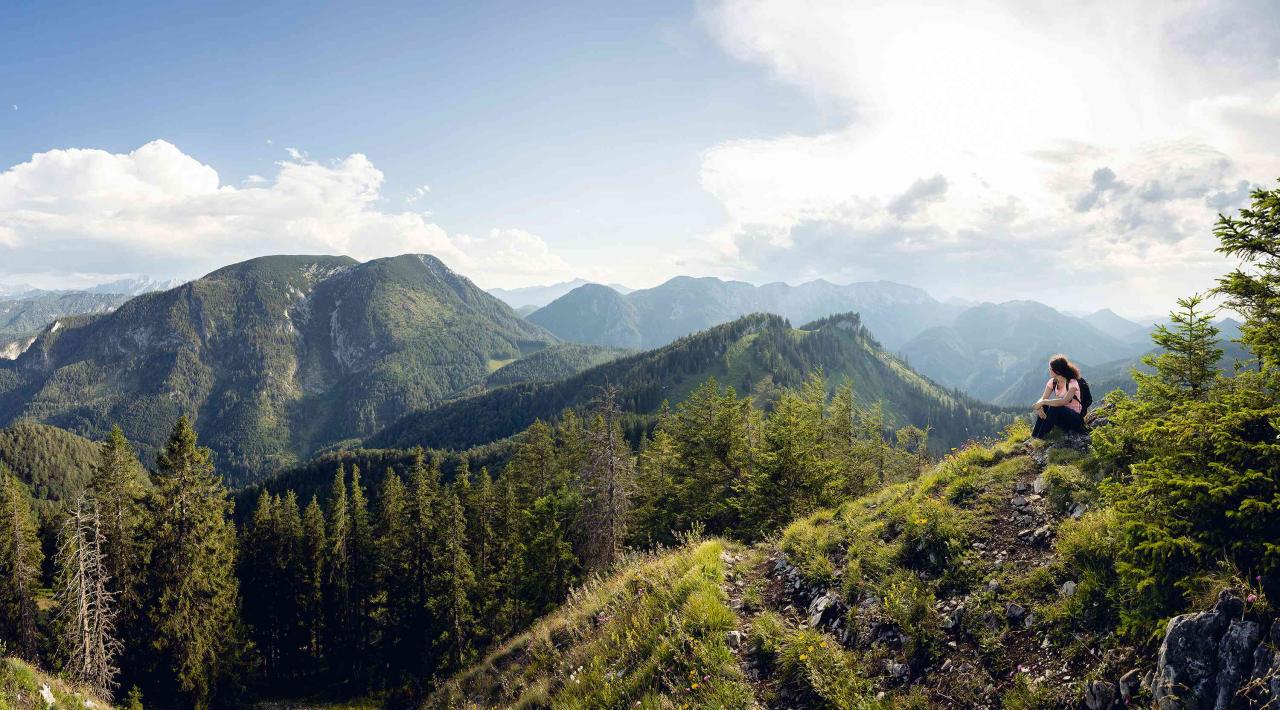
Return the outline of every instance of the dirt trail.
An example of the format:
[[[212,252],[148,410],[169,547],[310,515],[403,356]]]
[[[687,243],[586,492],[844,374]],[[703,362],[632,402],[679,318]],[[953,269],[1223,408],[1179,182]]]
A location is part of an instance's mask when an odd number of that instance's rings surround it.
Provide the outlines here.
[[[738,628],[730,632],[730,645],[747,680],[754,690],[757,706],[761,708],[777,708],[784,707],[769,702],[769,698],[776,697],[776,688],[767,672],[767,664],[762,663],[750,641],[752,622],[764,609],[761,603],[763,596],[752,593],[761,589],[769,581],[766,572],[763,550],[758,547],[732,552],[727,552],[723,558],[727,566],[725,589],[730,605],[738,618]]]

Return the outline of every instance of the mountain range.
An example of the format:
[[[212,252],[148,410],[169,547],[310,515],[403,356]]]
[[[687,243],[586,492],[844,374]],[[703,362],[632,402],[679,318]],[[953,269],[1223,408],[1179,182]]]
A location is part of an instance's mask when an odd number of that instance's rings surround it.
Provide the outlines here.
[[[962,307],[937,301],[921,289],[886,281],[855,283],[840,286],[820,279],[795,286],[776,282],[761,286],[715,278],[679,276],[652,288],[623,293],[596,285],[581,285],[526,317],[563,339],[609,346],[652,348],[665,345],[683,336],[752,313],[774,313],[799,324],[841,312],[858,312],[863,323],[884,346],[894,349],[928,327],[947,323]]]
[[[33,342],[37,332],[57,319],[66,316],[109,312],[135,295],[175,287],[178,282],[163,282],[148,278],[129,278],[78,290],[44,290],[25,285],[0,286],[0,359],[14,359]]]
[[[1035,302],[981,303],[939,302],[921,289],[885,281],[838,285],[823,281],[758,286],[712,278],[677,277],[657,287],[626,293],[602,284],[568,282],[543,289],[572,288],[522,319],[509,305],[427,255],[405,255],[361,263],[343,256],[272,256],[236,263],[178,287],[140,294],[28,293],[6,322],[29,329],[10,360],[0,360],[0,426],[28,418],[98,439],[116,422],[147,457],[152,454],[179,413],[194,415],[200,435],[233,481],[245,483],[329,449],[355,444],[466,448],[511,435],[538,418],[556,418],[564,408],[582,408],[605,380],[623,386],[627,409],[642,417],[652,415],[664,400],[675,403],[708,377],[763,396],[776,387],[796,385],[810,371],[820,367],[832,382],[849,375],[864,403],[883,400],[892,423],[931,425],[938,444],[962,441],[1003,415],[999,405],[1021,406],[1039,394],[1046,355],[1063,350],[1084,365],[1095,385],[1126,387],[1128,368],[1149,348],[1148,329],[1105,310],[1077,318]],[[106,290],[147,289],[155,281],[115,284]]]
[[[964,310],[948,325],[929,328],[901,346],[900,352],[914,368],[945,385],[958,388],[982,400],[1011,405],[1035,400],[1047,378],[1047,360],[1053,353],[1066,353],[1074,361],[1084,366],[1135,357],[1151,347],[1150,339],[1143,343],[1136,339],[1124,341],[1107,334],[1084,319],[1071,317],[1034,301],[1012,301],[999,304],[984,304]],[[1029,375],[1040,383],[1027,389],[1024,378]]]
[[[61,319],[46,327],[15,361],[0,361],[0,425],[27,417],[98,439],[116,422],[146,455],[155,450],[179,414],[193,414],[203,443],[212,447],[232,481],[258,477],[335,442],[368,436],[403,415],[475,386],[501,367],[555,343],[557,338],[514,314],[510,308],[428,255],[407,255],[361,263],[344,256],[269,256],[231,265],[176,288],[135,297],[110,313]]]
[[[857,311],[869,332],[888,349],[898,353],[917,370],[946,387],[957,388],[976,398],[1003,405],[1018,405],[1037,397],[1041,385],[1027,386],[1041,376],[1048,355],[1062,351],[1083,365],[1128,364],[1151,348],[1150,327],[1130,321],[1105,308],[1076,318],[1038,302],[972,303],[953,299],[942,303],[920,289],[885,281],[838,285],[819,280],[795,286],[779,283],[760,286],[711,278],[677,277],[659,286],[623,294],[601,285],[584,284],[525,317],[564,340],[628,348],[653,348],[750,312],[770,312],[799,323],[843,311]]]

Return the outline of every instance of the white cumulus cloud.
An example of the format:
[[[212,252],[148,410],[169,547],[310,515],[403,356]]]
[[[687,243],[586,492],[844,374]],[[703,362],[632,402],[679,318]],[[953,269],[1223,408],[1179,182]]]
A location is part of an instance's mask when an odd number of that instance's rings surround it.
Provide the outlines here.
[[[288,149],[289,158],[277,163],[274,176],[250,176],[241,187],[222,183],[216,170],[159,139],[123,155],[95,149],[51,150],[0,172],[0,275],[59,272],[112,274],[131,273],[194,275],[242,259],[273,253],[348,254],[360,260],[409,252],[433,253],[466,275],[486,281],[543,269],[564,271],[565,266],[538,236],[518,230],[497,230],[482,239],[451,235],[416,212],[388,212],[378,208],[385,175],[360,153],[328,163],[308,159],[300,150]]]

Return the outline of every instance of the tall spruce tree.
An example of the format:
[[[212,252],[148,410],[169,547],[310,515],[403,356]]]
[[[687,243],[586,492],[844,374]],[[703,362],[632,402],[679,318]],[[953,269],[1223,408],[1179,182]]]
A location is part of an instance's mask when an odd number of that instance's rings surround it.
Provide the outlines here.
[[[495,516],[496,534],[493,556],[495,563],[494,579],[490,586],[495,598],[496,608],[493,613],[490,631],[493,637],[504,637],[525,626],[530,619],[529,606],[522,593],[528,571],[525,566],[526,548],[523,537],[524,527],[523,513],[514,478],[508,467],[499,476],[495,491]]]
[[[440,503],[440,526],[433,562],[431,605],[439,622],[439,630],[436,643],[445,672],[458,669],[470,660],[473,651],[470,634],[473,615],[471,601],[475,580],[471,566],[466,535],[466,517],[457,491],[459,484],[446,487]]]
[[[352,552],[351,513],[347,490],[345,468],[340,464],[334,476],[328,502],[326,536],[328,548],[325,565],[326,574],[324,592],[325,610],[325,646],[330,667],[344,674],[349,674],[353,669],[354,658],[350,647],[353,641],[351,596]]]
[[[351,651],[357,676],[361,676],[367,667],[368,655],[372,642],[373,624],[371,617],[373,598],[376,592],[376,575],[377,565],[373,526],[370,516],[367,497],[363,486],[359,467],[353,464],[351,474],[349,513],[350,547],[350,617]]]
[[[410,667],[405,662],[408,656],[406,649],[411,636],[408,630],[414,616],[414,575],[411,567],[413,556],[413,526],[405,486],[394,470],[388,470],[382,484],[377,519],[377,578],[382,600],[380,637],[382,656],[393,671],[403,671]]]
[[[304,631],[307,653],[313,667],[319,664],[323,657],[325,596],[324,591],[327,572],[326,565],[328,546],[324,515],[317,497],[313,495],[303,514],[302,523],[302,567],[303,587],[301,591],[300,614]]]
[[[529,613],[537,617],[556,607],[580,577],[580,560],[574,548],[574,534],[580,503],[580,495],[574,484],[569,462],[583,460],[580,419],[568,413],[555,430],[537,421],[523,435],[514,456],[508,463],[505,471],[519,500],[529,502],[521,507],[518,537],[523,541],[524,559],[519,567],[530,572],[523,580],[520,597],[527,601]]]
[[[632,515],[630,539],[633,545],[648,546],[658,543],[669,544],[675,541],[673,528],[676,524],[674,479],[679,466],[675,442],[670,432],[671,424],[671,413],[664,403],[653,433],[644,440],[638,457],[635,489],[636,493]]]
[[[436,669],[439,659],[439,636],[438,605],[434,600],[438,581],[433,575],[443,567],[437,560],[438,548],[446,515],[440,483],[439,463],[434,458],[428,465],[423,451],[419,448],[415,453],[410,478],[409,513],[409,539],[406,553],[408,586],[406,628],[408,657],[416,662],[419,672],[430,673]]]
[[[238,583],[234,573],[236,553],[235,529],[229,518],[231,505],[225,488],[213,468],[209,449],[197,446],[196,433],[185,415],[179,419],[159,457],[156,477],[155,548],[164,552],[154,556],[149,583],[156,597],[149,611],[161,675],[157,694],[165,701],[200,708],[209,707],[218,684],[239,650],[237,615]]]
[[[280,646],[277,678],[295,678],[306,674],[305,650],[307,643],[304,609],[306,590],[303,525],[296,494],[291,490],[278,498],[273,506],[273,528],[275,535],[275,546],[272,567],[276,574],[276,581],[272,588],[274,606],[279,612],[279,619],[275,622]]]
[[[478,625],[485,630],[491,629],[501,600],[497,598],[496,549],[496,505],[494,485],[488,469],[483,466],[475,476],[475,483],[471,486],[465,508],[468,541],[472,567],[475,578],[473,606]]]
[[[278,668],[280,645],[279,624],[282,612],[277,607],[274,591],[273,560],[276,545],[274,525],[274,496],[265,489],[259,494],[256,506],[240,537],[240,554],[238,564],[241,595],[244,601],[243,615],[251,636],[263,658],[268,679],[274,678]]]
[[[36,593],[40,586],[41,567],[44,557],[37,535],[35,521],[29,496],[22,484],[0,462],[0,579],[6,580],[0,587],[0,639],[4,639],[11,650],[21,657],[31,661],[37,660],[38,641]]]
[[[1246,319],[1241,329],[1243,342],[1258,359],[1260,371],[1267,376],[1272,387],[1277,387],[1276,378],[1280,378],[1280,187],[1269,190],[1258,188],[1252,192],[1250,205],[1241,209],[1236,216],[1219,215],[1214,232],[1220,241],[1219,252],[1240,260],[1241,266],[1219,280],[1215,293],[1224,297],[1227,305]]]

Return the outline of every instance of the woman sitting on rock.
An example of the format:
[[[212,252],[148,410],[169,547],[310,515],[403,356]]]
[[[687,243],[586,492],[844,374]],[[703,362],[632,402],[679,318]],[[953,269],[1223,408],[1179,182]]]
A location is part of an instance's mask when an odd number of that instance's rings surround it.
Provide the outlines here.
[[[1032,437],[1043,438],[1056,426],[1069,431],[1084,431],[1079,381],[1080,375],[1078,368],[1063,355],[1054,355],[1049,362],[1050,378],[1039,401],[1033,407],[1033,411],[1037,415],[1032,432]]]

